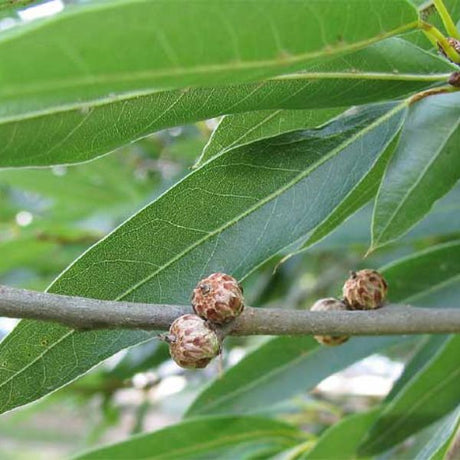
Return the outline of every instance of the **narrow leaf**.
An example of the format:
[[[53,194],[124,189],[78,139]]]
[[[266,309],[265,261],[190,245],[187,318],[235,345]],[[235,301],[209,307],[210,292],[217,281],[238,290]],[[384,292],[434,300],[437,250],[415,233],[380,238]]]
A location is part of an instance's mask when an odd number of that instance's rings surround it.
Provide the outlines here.
[[[388,449],[448,413],[455,408],[460,400],[460,369],[459,365],[460,347],[460,336],[452,336],[442,348],[429,362],[400,392],[384,409],[369,433],[361,448],[361,452],[365,454],[374,454]]]
[[[460,279],[460,241],[457,240],[443,244],[433,246],[428,249],[409,256],[387,265],[383,269],[387,278],[391,280],[389,294],[391,301],[396,302],[404,301],[416,305],[419,298],[431,293],[433,293],[451,283],[458,283]]]
[[[442,460],[450,458],[445,456],[451,444],[454,440],[457,432],[460,428],[460,405],[452,413],[443,420],[435,434],[422,450],[420,451],[415,460]]]
[[[254,80],[303,68],[310,59],[351,51],[387,37],[416,27],[418,18],[417,10],[406,0],[354,0],[351,6],[348,0],[338,1],[331,5],[318,0],[302,0],[298,2],[276,2],[264,0],[237,2],[232,0],[208,1],[191,0],[135,1],[122,0],[115,2],[102,2],[78,5],[48,19],[19,26],[0,34],[0,100],[17,104],[31,98],[74,101],[81,97],[102,96],[111,91],[121,91],[150,88],[173,88]]]
[[[114,459],[124,459],[131,458],[152,460],[157,459],[185,460],[222,459],[247,459],[268,449],[275,451],[294,445],[304,439],[304,434],[295,427],[278,421],[256,417],[206,417],[184,422],[150,433],[132,437],[127,441],[93,450],[75,457],[79,460]]]
[[[188,417],[206,414],[239,414],[261,412],[272,404],[285,400],[297,394],[311,390],[324,379],[363,358],[379,350],[401,342],[401,337],[356,338],[337,348],[320,347],[311,336],[304,337],[278,337],[263,345],[225,373],[225,375],[211,383],[194,401],[186,413]]]
[[[401,239],[401,244],[406,245],[421,242],[426,245],[428,239],[433,238],[437,241],[441,241],[441,239],[454,239],[460,237],[460,183],[435,204],[431,212]],[[353,246],[363,250],[370,245],[370,227],[372,219],[372,207],[373,203],[370,203],[357,212],[348,220],[344,222],[315,247],[314,251],[328,250]],[[433,305],[442,305],[449,306],[451,305],[441,303],[433,298]],[[317,234],[322,225],[316,230],[311,235]]]
[[[435,202],[450,190],[460,177],[460,158],[457,151],[460,140],[460,93],[452,93],[426,98],[411,107],[401,135],[400,143],[391,161],[379,191],[374,211],[372,247],[376,248],[396,239],[405,233],[428,213]]]
[[[219,124],[211,136],[200,157],[194,167],[199,166],[215,156],[227,150],[256,141],[267,138],[276,136],[276,135],[301,129],[305,129],[318,127],[335,116],[344,111],[342,108],[336,109],[296,110],[288,110],[284,109],[259,111],[242,113],[242,114],[223,117]]]
[[[357,450],[369,427],[374,421],[378,414],[378,410],[373,410],[368,412],[357,414],[347,417],[327,430],[326,430],[312,450],[300,457],[299,460],[311,460],[315,459],[330,460],[353,460],[357,458]]]
[[[365,107],[318,130],[290,133],[233,150],[219,156],[193,172],[87,252],[62,274],[52,287],[51,292],[105,299],[187,304],[191,290],[203,275],[217,271],[225,271],[241,279],[269,258],[310,231],[327,216],[373,166],[400,128],[405,112],[405,104],[385,104]],[[72,380],[120,349],[151,337],[144,331],[127,331],[79,332],[56,326],[24,321],[0,346],[0,408],[1,412],[34,400]]]
[[[413,78],[421,78],[428,77],[430,72],[455,71],[454,66],[401,39],[391,38],[354,53],[318,64],[309,65],[301,75],[312,78],[307,82],[307,91],[302,92],[303,100],[296,96],[296,92],[285,101],[290,105],[283,104],[278,110],[263,111],[256,113],[231,115],[224,117],[210,139],[197,163],[197,166],[223,151],[261,139],[297,129],[314,126],[314,122],[320,125],[324,112],[319,115],[320,119],[316,121],[317,111],[280,110],[292,107],[296,109],[320,107],[344,107],[348,105],[362,104],[365,98],[378,97],[382,99],[401,96],[409,91],[410,85],[415,89]],[[343,73],[339,77],[338,72]]]
[[[298,251],[292,254],[297,254],[304,251],[314,244],[321,240],[335,229],[349,217],[373,198],[377,192],[379,184],[389,161],[400,138],[396,137],[383,154],[373,168],[337,207],[309,236]]]
[[[395,398],[404,388],[407,383],[424,368],[431,359],[446,343],[450,336],[442,335],[434,335],[426,338],[422,345],[406,365],[403,373],[394,384],[390,392],[385,399],[385,402],[389,402]]]
[[[451,191],[442,198],[436,202],[429,214],[412,229],[408,233],[403,239],[411,239],[422,238],[432,236],[439,236],[452,237],[460,232],[460,183],[457,184]]]
[[[227,114],[259,110],[298,109],[313,109],[363,104],[402,96],[417,90],[425,89],[437,81],[445,81],[453,70],[452,65],[402,40],[394,38],[376,44],[342,58],[326,59],[323,63],[308,64],[303,73],[261,82],[211,88],[186,88],[160,91],[156,88],[129,91],[113,95],[109,89],[102,97],[91,98],[87,95],[72,101],[55,102],[31,98],[19,106],[0,102],[0,137],[3,141],[0,150],[0,167],[60,164],[80,162],[94,158],[126,143],[140,138],[160,129]],[[208,146],[201,163],[221,151],[259,138],[250,120],[236,118],[226,130],[227,134],[222,131],[226,126],[226,121],[214,136],[217,143],[213,148],[213,140]],[[284,116],[282,112],[273,117],[260,133],[263,138],[278,134],[277,124]],[[318,115],[305,115],[311,121],[310,128]],[[293,130],[290,124],[282,123],[289,131]],[[320,117],[319,125],[327,118]],[[53,125],[53,130],[45,128]]]

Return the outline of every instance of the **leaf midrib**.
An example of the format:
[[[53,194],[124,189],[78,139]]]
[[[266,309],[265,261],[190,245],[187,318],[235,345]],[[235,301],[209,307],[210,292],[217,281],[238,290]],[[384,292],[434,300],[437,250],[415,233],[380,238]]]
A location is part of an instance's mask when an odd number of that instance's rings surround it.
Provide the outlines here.
[[[0,116],[0,125],[29,120],[73,111],[77,111],[109,106],[112,104],[134,100],[143,97],[150,97],[155,95],[179,93],[187,93],[197,91],[221,89],[227,88],[226,86],[216,87],[207,87],[200,86],[191,88],[162,89],[154,88],[136,91],[124,92],[117,96],[99,97],[79,102],[55,105],[43,110],[36,110],[21,114],[9,116]],[[331,79],[346,80],[372,80],[436,82],[444,81],[451,75],[447,73],[423,74],[403,74],[362,72],[358,73],[344,72],[316,72],[310,73],[294,74],[277,78],[271,78],[256,82],[247,82],[241,83],[235,86],[240,86],[258,83],[265,84],[288,80],[327,80]],[[380,74],[381,78],[377,78]]]
[[[69,89],[76,86],[110,83],[132,82],[141,79],[163,78],[186,75],[206,75],[212,72],[216,72],[248,70],[257,70],[282,68],[326,55],[331,58],[336,55],[355,51],[377,42],[412,29],[418,27],[418,21],[413,21],[381,34],[361,41],[357,41],[347,46],[328,45],[318,51],[301,53],[295,56],[286,57],[281,60],[277,57],[271,59],[248,61],[235,61],[218,64],[205,65],[186,68],[151,69],[142,71],[116,73],[117,78],[113,78],[114,74],[103,74],[73,78],[59,79],[46,79],[46,81],[35,84],[25,84],[4,86],[0,96],[22,96],[39,91],[47,91],[59,89]]]

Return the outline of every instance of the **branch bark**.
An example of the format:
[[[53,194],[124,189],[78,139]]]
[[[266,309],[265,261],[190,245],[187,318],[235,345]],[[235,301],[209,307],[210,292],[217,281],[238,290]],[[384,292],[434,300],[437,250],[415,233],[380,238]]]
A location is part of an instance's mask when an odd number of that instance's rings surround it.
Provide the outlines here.
[[[389,304],[378,310],[366,311],[313,312],[306,310],[274,309],[246,307],[242,315],[225,328],[225,333],[235,335],[297,335],[314,334],[343,335],[374,335],[460,333],[460,309],[422,308],[398,304]],[[192,312],[191,307],[174,305],[119,302],[58,295],[25,290],[0,285],[0,316],[15,318],[23,318],[54,322],[75,328],[85,330],[109,328],[118,328],[160,330],[167,330],[172,322],[181,315]]]

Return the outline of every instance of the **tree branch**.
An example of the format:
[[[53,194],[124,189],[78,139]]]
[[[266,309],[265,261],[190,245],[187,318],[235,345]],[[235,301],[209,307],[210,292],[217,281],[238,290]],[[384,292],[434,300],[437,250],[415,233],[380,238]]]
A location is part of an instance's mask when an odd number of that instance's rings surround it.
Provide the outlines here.
[[[391,304],[374,311],[313,312],[302,310],[255,308],[246,307],[242,315],[229,325],[224,328],[224,332],[233,335],[293,335],[316,334],[341,335],[373,335],[441,333],[460,333],[460,309],[421,308],[404,305]],[[184,314],[192,312],[191,307],[184,306],[106,301],[44,293],[0,286],[0,316],[15,318],[23,318],[55,322],[81,330],[109,328],[120,328],[158,330],[167,330],[174,319]]]

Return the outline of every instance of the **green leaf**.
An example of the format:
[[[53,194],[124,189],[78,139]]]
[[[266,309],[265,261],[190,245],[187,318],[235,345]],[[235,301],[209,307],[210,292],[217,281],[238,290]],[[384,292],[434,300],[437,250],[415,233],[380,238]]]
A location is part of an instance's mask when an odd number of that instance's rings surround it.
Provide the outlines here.
[[[442,0],[452,18],[457,23],[460,19],[460,0]],[[422,2],[422,8],[427,9],[430,15],[426,18],[432,23],[439,24],[440,28],[442,27],[442,23],[440,17],[436,19],[437,23],[432,20],[435,19],[431,16],[439,16],[436,9],[434,8],[434,2],[435,1],[431,0],[427,2]],[[433,8],[428,8],[431,6]]]
[[[383,270],[390,286],[389,293],[389,297],[392,302],[399,302],[403,301],[416,305],[418,298],[425,296],[430,293],[434,293],[438,290],[450,284],[457,284],[460,279],[460,240],[434,246],[424,250],[385,266]]]
[[[446,335],[434,335],[426,338],[415,354],[406,365],[403,373],[394,384],[390,392],[385,399],[385,402],[389,402],[392,400],[403,390],[405,386],[445,344],[449,340],[450,336]]]
[[[288,105],[282,105],[280,109],[225,116],[214,132],[197,163],[197,167],[223,151],[261,139],[273,136],[280,133],[321,124],[326,118],[327,112],[310,111],[280,110],[284,108],[294,107],[293,109],[323,107],[341,107],[375,101],[377,97],[384,99],[400,96],[416,89],[414,84],[420,84],[410,79],[429,77],[430,72],[451,72],[455,70],[454,66],[398,38],[391,38],[349,55],[333,59],[321,64],[309,65],[302,75],[310,78],[307,90],[302,92],[302,98],[296,97],[296,90],[293,88],[293,96],[287,99]],[[343,72],[341,77],[333,74]],[[331,118],[335,114],[331,111]]]
[[[372,167],[399,130],[405,113],[405,103],[399,104],[382,104],[361,108],[351,115],[341,118],[319,130],[303,131],[283,135],[226,152],[193,172],[87,252],[63,273],[51,288],[51,292],[105,299],[121,299],[159,303],[188,304],[190,293],[198,280],[208,273],[224,271],[241,279],[269,258],[307,233],[326,217]],[[61,327],[25,321],[0,345],[0,363],[6,363],[0,370],[0,412],[34,400],[74,379],[117,351],[146,339],[152,335],[142,331],[106,331],[79,332]]]
[[[91,98],[87,97],[69,102],[38,102],[31,98],[19,106],[0,102],[0,138],[5,140],[0,151],[0,166],[15,166],[44,165],[79,162],[91,159],[126,143],[140,138],[160,129],[226,114],[260,110],[293,109],[312,109],[363,104],[402,96],[414,91],[425,89],[437,81],[445,81],[455,68],[451,64],[395,37],[373,45],[367,48],[340,58],[328,59],[321,63],[308,64],[303,73],[261,82],[213,88],[189,88],[159,92],[157,88],[127,91],[122,94]],[[216,134],[216,141],[223,142],[225,147],[240,145],[236,140],[242,136],[247,136],[252,127],[241,123],[237,118],[224,138]],[[277,134],[276,119],[262,130],[262,137],[268,137]],[[206,159],[216,154],[219,146],[207,148]],[[281,113],[275,117],[279,120],[285,116]],[[257,140],[254,135],[247,140]],[[44,128],[53,125],[53,130]]]
[[[207,414],[222,414],[262,412],[273,404],[287,399],[299,393],[309,391],[328,376],[381,349],[401,342],[401,337],[356,338],[339,347],[320,347],[312,336],[298,337],[282,337],[272,339],[247,356],[218,379],[211,383],[194,401],[185,415],[189,417]]]
[[[342,108],[336,109],[299,110],[287,110],[283,109],[248,112],[237,115],[224,116],[214,131],[194,167],[198,167],[210,159],[227,150],[251,143],[252,142],[276,136],[276,135],[301,129],[305,129],[318,127],[343,112]]]
[[[436,8],[433,0],[421,3],[419,10],[422,10],[422,19],[423,19],[436,27],[444,33],[446,33],[442,20]],[[442,0],[447,9],[452,19],[456,24],[460,19],[460,2],[457,0]],[[428,42],[428,39],[424,39]]]
[[[411,107],[401,135],[400,142],[387,170],[377,197],[374,214],[372,230],[372,247],[376,248],[396,239],[405,233],[428,213],[435,202],[450,190],[460,178],[460,158],[457,154],[457,149],[460,142],[460,93],[455,93],[426,98]]]
[[[429,214],[404,236],[402,241],[408,239],[412,239],[443,235],[452,237],[459,234],[460,228],[460,183],[458,183],[451,191],[438,201],[435,204]]]
[[[401,247],[413,247],[414,242],[425,245],[446,239],[456,239],[460,237],[460,183],[446,195],[435,204],[432,211],[400,240]],[[369,203],[343,223],[323,240],[314,246],[314,251],[329,251],[333,249],[354,247],[363,252],[370,244],[370,229],[372,218],[372,207],[373,203]],[[450,306],[447,304],[441,303],[433,298],[433,305],[439,305]],[[315,230],[312,234],[317,234],[319,230]],[[454,297],[453,307],[457,303]]]
[[[439,460],[448,459],[449,457],[445,456],[451,444],[454,440],[458,429],[460,429],[460,405],[450,415],[443,420],[436,432],[431,439],[419,453],[415,459],[416,460]]]
[[[253,0],[248,2],[196,0],[136,1],[121,0],[114,2],[101,2],[70,8],[51,18],[16,27],[0,34],[0,100],[15,103],[25,102],[27,98],[57,100],[105,95],[109,92],[151,88],[169,88],[228,83],[260,79],[294,70],[301,70],[309,60],[362,48],[374,42],[416,27],[418,18],[417,10],[406,0],[353,0],[352,9],[348,1],[335,2],[333,7],[319,0],[303,0],[299,2],[276,2],[264,0]],[[368,14],[371,7],[373,14]]]
[[[299,250],[295,251],[292,255],[294,255],[304,251],[314,244],[321,240],[374,197],[389,160],[393,154],[399,140],[399,136],[395,138],[375,165],[370,171],[350,193],[309,236]]]
[[[306,438],[303,433],[295,427],[278,421],[256,417],[206,417],[187,421],[147,434],[132,437],[127,441],[94,450],[76,457],[80,460],[113,459],[125,459],[129,458],[159,460],[174,459],[195,460],[216,459],[247,459],[268,449],[275,451],[297,443]]]
[[[352,415],[342,420],[324,432],[313,449],[299,458],[299,460],[318,459],[326,460],[328,459],[333,460],[342,459],[340,460],[356,459],[357,448],[369,429],[369,427],[375,420],[378,415],[378,410],[373,410],[368,412]]]
[[[298,393],[312,388],[329,375],[378,350],[405,339],[400,337],[354,338],[345,344],[334,348],[320,348],[311,337],[278,337],[266,343],[250,354],[219,378],[213,382],[197,397],[188,410],[187,415],[243,412],[261,410],[269,404],[286,399]],[[447,252],[451,251],[453,255],[452,259],[458,262],[460,258],[452,250],[452,244],[448,250],[444,245],[436,247],[429,253],[421,252],[409,258],[400,260],[381,270],[391,287],[390,296],[391,301],[404,301],[409,297],[413,297],[416,291],[420,296],[438,287],[440,277],[435,270],[426,270],[426,263],[430,266],[429,259],[434,263]],[[408,277],[407,290],[404,295],[404,274],[410,271],[412,278]],[[394,293],[393,286],[398,282],[399,289]],[[460,251],[460,242],[456,250]]]
[[[460,334],[451,337],[446,343],[418,374],[414,376],[391,402],[385,406],[380,416],[369,432],[368,436],[361,447],[361,452],[365,454],[374,454],[390,448],[449,412],[455,408],[460,400],[460,369],[459,365],[460,347]]]
[[[419,8],[420,16],[422,20],[438,28],[442,33],[446,34],[442,20],[436,9],[432,0],[427,1],[421,0],[412,0]],[[417,31],[412,31],[405,34],[404,38],[419,46],[436,54],[438,53],[438,50],[425,35],[422,30],[415,30]],[[460,19],[460,2],[457,0],[443,0],[443,2],[455,23]]]

